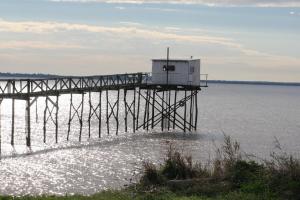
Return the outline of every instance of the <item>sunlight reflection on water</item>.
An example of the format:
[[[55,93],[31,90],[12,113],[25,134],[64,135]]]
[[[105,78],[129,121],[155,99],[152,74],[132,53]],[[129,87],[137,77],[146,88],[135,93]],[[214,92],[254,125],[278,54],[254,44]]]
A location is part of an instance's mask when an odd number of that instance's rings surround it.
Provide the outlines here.
[[[141,165],[144,160],[149,160],[158,164],[163,160],[170,142],[193,156],[194,160],[206,160],[214,156],[215,148],[223,141],[223,131],[241,142],[242,147],[246,152],[253,153],[261,157],[267,157],[274,146],[273,142],[275,137],[279,139],[285,149],[289,152],[298,155],[300,151],[300,87],[266,86],[211,84],[209,88],[201,92],[199,99],[199,129],[197,133],[187,134],[176,132],[159,133],[157,129],[152,132],[125,133],[121,132],[119,136],[115,136],[112,129],[110,137],[106,135],[106,126],[104,118],[102,128],[103,137],[98,140],[98,125],[95,119],[92,123],[92,139],[87,138],[87,122],[84,123],[83,132],[83,142],[78,144],[78,124],[72,127],[71,142],[65,142],[67,129],[69,95],[61,95],[60,102],[59,121],[61,125],[59,129],[59,145],[54,144],[54,126],[48,126],[47,145],[42,143],[42,113],[44,101],[42,97],[38,102],[38,109],[39,121],[35,124],[35,118],[32,119],[33,127],[32,139],[33,151],[30,155],[22,154],[27,152],[25,145],[24,119],[25,103],[21,101],[17,102],[16,131],[16,147],[13,151],[10,145],[10,136],[11,104],[10,100],[5,100],[1,106],[2,126],[2,152],[5,156],[0,163],[0,193],[20,195],[31,194],[57,194],[61,195],[74,193],[91,194],[104,189],[119,188],[128,183],[131,178],[137,179],[141,169]],[[124,115],[124,106],[120,106],[120,117]],[[84,118],[87,119],[87,102],[86,100]],[[125,131],[123,121],[120,127],[121,131]],[[102,108],[105,113],[106,107],[103,102]],[[33,107],[32,112],[33,117],[35,111]],[[110,128],[115,129],[114,124]]]

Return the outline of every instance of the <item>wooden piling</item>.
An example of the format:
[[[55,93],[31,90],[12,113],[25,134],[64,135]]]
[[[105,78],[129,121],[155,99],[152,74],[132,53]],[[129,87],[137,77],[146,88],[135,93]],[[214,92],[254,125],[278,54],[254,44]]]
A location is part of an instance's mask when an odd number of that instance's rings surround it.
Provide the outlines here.
[[[169,90],[168,93],[168,116],[167,114],[168,118],[168,132],[170,129],[170,119],[171,115],[170,117],[171,108],[170,103],[171,105],[171,90]]]
[[[161,122],[161,131],[165,130],[164,129],[164,117],[165,119],[164,112],[165,112],[164,109],[165,109],[164,106],[165,102],[164,101],[165,97],[165,93],[163,89],[162,94],[163,94],[162,97],[162,103],[161,104],[162,108],[161,115],[162,113]]]
[[[152,103],[152,110],[151,125],[151,129],[154,129],[154,120],[155,108],[154,110],[155,106],[155,101],[156,91],[154,88],[153,92]]]
[[[58,143],[58,129],[59,125],[58,120],[59,104],[59,96],[56,96],[56,106],[55,121],[55,142]]]
[[[176,105],[177,99],[177,90],[175,90],[174,93],[174,101],[173,116],[173,129],[175,129],[175,125],[176,123],[175,122],[176,118],[176,114],[177,110],[175,109],[177,109]]]
[[[72,114],[71,116],[72,112],[73,100],[73,95],[71,91],[70,96],[70,100],[69,115],[68,128],[67,137],[67,141],[69,141],[70,130],[71,126],[71,122],[72,118],[71,120]]]
[[[1,161],[2,149],[2,133],[1,128],[2,130],[1,121],[2,123],[1,114],[1,106],[3,99],[0,99],[0,159]]]
[[[195,132],[197,130],[198,118],[198,102],[197,98],[198,94],[198,91],[196,91],[195,98],[195,108],[196,106],[195,111],[196,111],[195,116]]]
[[[136,126],[135,125],[136,121],[135,123],[136,119],[136,87],[134,87],[133,96],[134,96],[133,105],[133,132],[135,133]]]
[[[109,113],[108,109],[108,105],[109,107],[108,103],[109,105],[108,96],[108,91],[106,88],[106,116],[107,130],[107,134],[109,135],[110,134],[109,129],[109,114],[108,111]]]
[[[37,98],[35,102],[36,108],[35,109],[36,113],[34,114],[36,114],[35,119],[36,119],[36,123],[38,123],[38,100]]]
[[[190,107],[189,118],[189,130],[191,133],[192,125],[193,111],[193,98],[194,100],[193,94],[193,90],[189,91],[191,92]]]
[[[138,98],[138,102],[137,107],[138,105],[137,110],[136,125],[136,129],[138,129],[139,125],[139,121],[140,107],[140,101],[141,93],[141,89],[139,86]]]
[[[186,117],[187,111],[186,113],[187,104],[186,100],[185,100],[184,105],[184,132],[186,132]],[[187,98],[187,91],[185,88],[185,99]]]
[[[82,95],[81,102],[81,110],[79,118],[80,126],[79,138],[79,142],[81,142],[82,135],[83,121],[83,117],[84,103],[84,93],[82,93],[81,97]]]
[[[26,100],[26,118],[25,116],[26,120],[26,146],[30,148],[31,146],[31,118],[30,113],[31,115],[30,106],[30,98],[29,96]]]
[[[128,111],[127,106],[128,108],[127,97],[127,91],[128,90],[124,89],[124,101],[125,109],[124,107],[125,111],[125,115],[124,120],[125,120],[125,124],[124,129],[125,127],[125,132],[127,132],[127,125]]]
[[[145,106],[144,113],[143,127],[144,131],[146,128],[146,124],[147,112],[148,106],[147,108],[148,104],[148,89],[146,92]]]
[[[120,93],[120,89],[118,89],[117,98],[117,109],[116,113],[117,111],[116,116],[116,120],[117,124],[115,125],[117,125],[116,130],[116,135],[118,135],[119,127],[119,101]],[[115,110],[111,111],[114,112],[114,111]]]
[[[149,131],[149,118],[150,104],[150,99],[151,93],[149,89],[147,91],[147,99],[148,97],[147,104],[147,131]]]
[[[90,90],[88,94],[89,102],[89,110],[88,125],[88,136],[90,139],[91,135],[91,125],[92,111],[92,105],[91,96],[91,92]]]
[[[99,93],[99,117],[98,115],[99,119],[98,118],[99,122],[99,138],[101,138],[101,134],[102,124],[102,116],[101,118],[102,114],[102,90],[100,90]]]
[[[45,105],[43,119],[43,142],[46,143],[46,125],[47,119],[46,121],[47,116],[45,115],[47,115],[48,103],[48,98],[46,95],[45,101]]]
[[[11,145],[14,146],[14,142],[15,126],[15,100],[13,97],[12,102],[12,114],[11,118],[12,116],[11,127]]]

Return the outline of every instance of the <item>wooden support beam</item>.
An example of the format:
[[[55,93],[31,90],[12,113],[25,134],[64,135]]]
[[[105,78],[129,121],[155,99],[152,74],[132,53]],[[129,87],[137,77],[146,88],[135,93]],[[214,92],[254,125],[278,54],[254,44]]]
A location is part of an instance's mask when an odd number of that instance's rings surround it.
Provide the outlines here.
[[[31,148],[31,116],[30,101],[30,97],[28,97],[28,99],[26,101],[26,110],[25,117],[26,121],[25,119],[26,126],[25,130],[26,134],[26,146],[29,148]]]
[[[109,127],[109,116],[108,111],[109,113],[108,108],[109,104],[108,97],[108,90],[106,90],[106,116],[107,130],[107,134],[109,135],[110,134]]]
[[[91,91],[89,91],[88,95],[89,101],[88,99],[89,105],[89,109],[88,124],[88,136],[90,139],[91,135],[91,123],[92,113],[92,109],[93,105],[92,107],[91,95]]]
[[[46,143],[46,129],[47,117],[48,103],[48,97],[46,97],[45,100],[44,117],[43,115],[43,142]]]
[[[189,101],[192,96],[190,95],[186,97],[176,103],[176,105],[175,110],[179,108],[180,107],[184,106],[185,104],[185,102]],[[184,120],[184,119],[181,115],[180,116],[177,112],[176,115],[179,119]],[[156,96],[161,99],[166,105],[167,103],[163,98],[158,95]],[[188,124],[190,123],[185,120],[188,125],[190,125]],[[172,109],[172,112],[174,112],[174,109]],[[160,106],[162,105],[157,102]],[[196,93],[193,93],[194,96]],[[176,121],[178,121],[177,118]]]
[[[187,107],[187,103],[185,100],[184,104],[184,132],[186,132],[186,116],[187,112],[186,114],[187,110],[186,112]],[[185,98],[186,100],[187,95],[187,91],[185,89]]]
[[[176,108],[177,96],[177,90],[175,90],[174,93],[174,102],[173,106],[174,104],[173,111],[174,109],[173,118],[173,129],[175,129],[175,124],[176,116],[177,106]]]
[[[69,115],[68,128],[67,137],[67,141],[69,141],[69,138],[71,125],[72,118],[71,120],[72,115],[72,111],[73,101],[73,93],[70,93],[70,100]],[[70,83],[71,85],[71,82]]]
[[[198,120],[198,102],[197,98],[198,94],[198,91],[196,91],[195,98],[195,108],[196,106],[195,111],[196,111],[195,118],[195,123],[194,128],[195,126],[195,132],[197,130]]]
[[[11,119],[12,117],[11,126],[11,145],[14,146],[15,142],[14,143],[15,128],[15,99],[12,99],[12,114]]]
[[[35,109],[36,113],[35,120],[36,118],[36,123],[38,123],[38,97],[35,102],[36,108]]]
[[[139,121],[140,107],[140,101],[141,93],[141,89],[139,86],[138,98],[138,102],[137,107],[138,105],[137,109],[137,113],[136,124],[136,130],[138,130],[139,125]]]
[[[134,94],[133,107],[133,131],[135,134],[136,125],[135,127],[136,123],[136,87],[134,87],[133,96]]]
[[[1,112],[1,105],[3,100],[4,99],[0,98],[0,161],[1,159],[2,155],[1,157],[2,153],[2,133],[1,128],[2,130],[1,121],[2,123],[2,119],[1,115],[2,117]]]
[[[125,122],[124,129],[125,127],[125,132],[127,132],[127,123],[128,113],[127,106],[128,108],[127,97],[127,91],[128,90],[124,89],[124,103],[125,107],[124,110],[125,108],[125,113],[123,114],[125,114],[124,118]]]
[[[155,108],[154,110],[155,106],[155,101],[156,91],[154,88],[153,92],[152,101],[152,115],[151,119],[152,121],[151,125],[151,129],[154,129],[154,120]]]
[[[162,114],[161,119],[161,131],[165,130],[164,129],[164,121],[165,117],[164,114],[165,116],[164,112],[165,114],[164,107],[165,101],[164,103],[165,96],[164,89],[162,92],[163,94],[161,99],[162,99],[161,105],[162,109],[161,114]]]
[[[116,131],[116,135],[118,135],[119,127],[119,104],[120,90],[118,90],[117,95],[117,109],[116,113],[117,111],[116,116],[116,120],[117,126]]]
[[[57,96],[56,99],[56,106],[55,121],[55,142],[58,143],[58,129],[59,125],[58,120],[59,104],[59,96]]]
[[[189,120],[190,120],[189,123],[189,130],[191,133],[192,126],[193,112],[193,100],[194,98],[192,94],[193,94],[193,92],[191,89],[191,94],[192,98],[190,100],[190,105]]]
[[[150,90],[147,90],[147,106],[146,110],[147,114],[147,131],[149,131],[149,118],[150,104],[150,98],[151,94]]]
[[[99,118],[98,116],[99,124],[99,138],[101,138],[101,134],[102,122],[102,116],[101,118],[102,114],[102,90],[100,90],[99,93],[99,116],[98,114]]]
[[[143,127],[144,131],[146,128],[146,122],[147,112],[148,106],[147,108],[148,104],[148,89],[146,92],[145,105],[144,114]]]
[[[81,110],[79,118],[80,127],[79,138],[79,142],[81,142],[82,136],[83,121],[83,117],[84,103],[84,93],[82,93],[81,97],[82,95],[81,102]]]
[[[176,109],[180,107],[184,106],[184,102],[188,101],[192,96],[190,95],[185,98],[177,102],[176,103]],[[155,109],[159,111],[160,112],[153,117],[156,117],[160,115],[164,112],[167,112],[168,108],[166,106],[165,110],[162,110],[162,104],[155,100],[155,101],[160,107],[160,109],[158,109],[155,105]],[[175,118],[174,118],[176,122],[175,125],[184,131],[184,123]],[[161,123],[162,118],[163,117],[160,117],[154,121],[154,126],[156,126],[160,121]],[[176,112],[176,116],[183,121],[185,119],[177,113]],[[161,97],[157,94],[157,97],[161,99],[166,105],[168,103]],[[146,101],[147,101],[147,97],[141,95],[145,100]],[[143,124],[138,127],[139,128],[145,125]],[[174,113],[174,109],[172,109],[170,115],[173,111]],[[186,121],[186,122],[189,126],[189,122]],[[180,126],[176,123],[178,123],[182,126]],[[194,92],[193,95],[195,94]],[[171,114],[170,117],[172,116]],[[165,117],[167,117],[166,115]],[[147,123],[146,121],[145,123]],[[150,120],[149,121],[150,123]]]
[[[168,121],[168,132],[170,129],[170,116],[171,112],[170,114],[171,110],[171,90],[169,90],[168,93],[168,119],[167,117]]]

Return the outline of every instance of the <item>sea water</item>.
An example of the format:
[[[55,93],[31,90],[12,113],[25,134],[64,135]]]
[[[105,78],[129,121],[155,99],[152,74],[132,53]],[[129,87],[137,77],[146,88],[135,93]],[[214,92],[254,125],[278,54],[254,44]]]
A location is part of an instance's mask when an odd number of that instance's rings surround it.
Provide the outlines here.
[[[105,113],[106,109],[105,100],[102,105],[102,138],[98,140],[98,119],[92,118],[91,139],[88,138],[88,128],[86,120],[88,119],[88,102],[85,98],[82,142],[78,143],[79,129],[78,121],[76,117],[71,128],[70,141],[66,142],[67,129],[70,95],[61,95],[59,102],[59,144],[55,144],[54,126],[49,122],[47,128],[47,143],[43,144],[43,117],[45,98],[39,98],[38,102],[31,107],[32,131],[32,148],[30,152],[25,146],[25,101],[16,101],[16,109],[15,148],[10,147],[11,117],[11,100],[4,100],[1,106],[1,113],[2,159],[0,163],[0,194],[20,195],[31,194],[55,194],[59,195],[79,193],[84,194],[91,194],[106,189],[116,189],[135,181],[139,178],[143,161],[147,160],[157,164],[162,162],[168,149],[171,144],[185,153],[192,155],[195,161],[209,162],[215,154],[216,149],[222,144],[225,134],[240,142],[242,151],[254,155],[259,159],[268,158],[279,141],[282,150],[299,158],[300,146],[300,87],[293,86],[227,84],[210,84],[208,88],[202,90],[198,97],[199,112],[198,129],[195,133],[183,133],[179,131],[161,133],[158,128],[150,132],[140,131],[133,134],[131,122],[129,117],[129,132],[124,134],[124,105],[120,103],[120,132],[118,136],[115,135],[116,125],[112,122],[109,137],[106,133]],[[75,96],[75,106],[78,106],[81,99],[80,95]],[[92,94],[92,99],[96,102],[99,94]],[[110,100],[115,99],[117,95],[110,93]]]

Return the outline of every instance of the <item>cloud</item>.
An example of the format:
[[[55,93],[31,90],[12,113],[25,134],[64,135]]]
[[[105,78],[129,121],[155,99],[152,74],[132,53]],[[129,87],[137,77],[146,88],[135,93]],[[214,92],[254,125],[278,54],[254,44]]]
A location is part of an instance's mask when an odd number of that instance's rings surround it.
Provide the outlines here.
[[[97,37],[101,34],[106,37],[106,41],[110,40],[117,41],[124,41],[141,39],[144,41],[149,41],[151,40],[155,43],[167,42],[172,44],[179,42],[183,45],[203,45],[222,46],[228,50],[230,49],[243,55],[248,56],[259,56],[264,57],[270,55],[256,50],[246,48],[241,44],[237,42],[232,38],[216,36],[211,36],[211,34],[205,33],[185,34],[189,31],[175,27],[155,28],[147,27],[135,22],[120,22],[122,26],[115,27],[90,25],[86,24],[66,23],[46,21],[42,22],[36,21],[8,21],[0,19],[0,33],[2,32],[42,34],[48,35],[52,33],[63,33],[74,32],[81,32],[96,33]],[[65,48],[65,49],[92,48],[86,43],[80,45],[76,44],[54,43],[50,42],[46,43],[40,42],[30,42],[26,41],[24,42],[18,42],[2,43],[0,47],[4,48],[15,49],[28,47],[37,49],[40,48],[46,49]]]
[[[137,22],[126,21],[123,21],[119,23],[126,26],[142,26],[142,24]]]
[[[299,0],[225,0],[173,0],[51,0],[49,1],[60,2],[79,2],[86,3],[90,2],[111,3],[125,3],[134,4],[155,3],[161,3],[180,4],[199,4],[211,6],[248,6],[269,7],[300,7],[300,3]]]
[[[128,38],[126,39],[137,38],[159,40],[166,40],[175,42],[202,43],[210,44],[221,45],[233,48],[242,48],[242,46],[237,43],[235,43],[232,39],[223,37],[217,37],[206,35],[189,35],[170,32],[165,29],[165,31],[153,29],[144,28],[139,25],[138,27],[132,26],[111,27],[103,26],[97,26],[84,24],[64,23],[45,21],[47,22],[27,21],[20,21],[22,22],[0,20],[0,32],[30,33],[37,34],[47,34],[53,32],[80,31],[85,32],[96,33],[100,33],[105,34],[111,36],[115,35],[121,38]]]
[[[11,49],[15,50],[30,49],[46,49],[50,50],[63,49],[80,49],[85,48],[79,45],[69,44],[61,43],[57,43],[41,41],[5,41],[0,43],[0,49],[4,49],[6,50]]]

